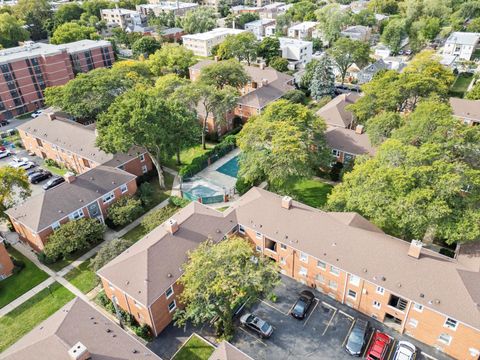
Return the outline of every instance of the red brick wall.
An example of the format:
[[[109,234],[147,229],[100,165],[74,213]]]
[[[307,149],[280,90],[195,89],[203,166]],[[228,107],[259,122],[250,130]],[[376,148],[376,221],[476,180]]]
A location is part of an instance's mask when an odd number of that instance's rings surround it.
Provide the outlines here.
[[[3,242],[0,242],[0,278],[3,278],[11,275],[14,267],[13,263],[5,247]]]

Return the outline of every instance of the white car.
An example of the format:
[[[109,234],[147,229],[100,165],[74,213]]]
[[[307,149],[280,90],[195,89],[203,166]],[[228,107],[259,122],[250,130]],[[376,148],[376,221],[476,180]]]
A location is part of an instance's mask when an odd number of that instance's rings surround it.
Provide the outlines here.
[[[25,170],[31,169],[32,168],[36,166],[36,165],[33,161],[29,161],[27,158],[23,158],[19,159],[18,158],[14,158],[9,164],[11,166],[15,168],[21,168]]]
[[[393,360],[413,360],[415,357],[416,351],[416,347],[411,343],[407,341],[399,341],[394,355]]]
[[[32,112],[31,115],[32,118],[36,118],[42,114],[42,110],[37,110],[39,111]]]
[[[10,150],[6,149],[4,150],[0,150],[0,159],[5,158],[11,156],[11,154]]]

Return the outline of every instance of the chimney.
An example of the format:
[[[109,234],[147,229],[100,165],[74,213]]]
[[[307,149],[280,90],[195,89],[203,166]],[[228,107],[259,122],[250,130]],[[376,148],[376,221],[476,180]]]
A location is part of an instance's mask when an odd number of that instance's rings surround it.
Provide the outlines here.
[[[282,199],[282,208],[289,209],[291,208],[292,204],[292,198],[289,196],[284,196]]]
[[[73,173],[69,172],[67,172],[64,176],[66,182],[71,183],[73,183],[75,181],[76,177]]]
[[[84,346],[81,342],[77,342],[68,352],[70,359],[75,360],[86,360],[91,359],[91,355],[85,345]]]
[[[266,63],[262,62],[259,64],[260,69],[263,70],[264,70],[266,65],[264,64]]]
[[[176,220],[172,219],[169,219],[166,223],[167,231],[172,234],[174,234],[179,230],[179,226]]]
[[[219,61],[219,56],[214,56],[214,61],[217,62]]]
[[[355,129],[355,133],[358,134],[362,134],[364,130],[364,126],[362,125],[357,125]]]
[[[48,113],[48,118],[51,122],[52,121],[56,119],[56,115],[53,113]]]
[[[263,78],[262,81],[262,86],[267,86],[268,84],[268,79]]]
[[[408,251],[408,255],[414,258],[419,259],[421,254],[421,251],[423,244],[421,241],[417,240],[412,240]]]

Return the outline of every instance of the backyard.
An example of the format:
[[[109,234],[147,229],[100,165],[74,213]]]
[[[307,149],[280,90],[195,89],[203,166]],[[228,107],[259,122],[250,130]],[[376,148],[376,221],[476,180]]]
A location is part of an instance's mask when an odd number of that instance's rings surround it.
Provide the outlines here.
[[[71,270],[65,277],[66,281],[67,280],[85,294],[89,293],[92,290],[99,284],[99,279],[90,267],[90,259],[82,263],[77,267]]]
[[[333,186],[322,181],[318,179],[313,178],[311,179],[302,179],[288,182],[282,192],[288,194],[298,201],[313,207],[320,208],[324,206],[331,191]]]
[[[187,149],[182,150],[180,156],[182,165],[179,166],[176,160],[176,156],[172,156],[169,160],[166,161],[165,166],[178,171],[181,167],[183,165],[189,165],[193,159],[199,156],[212,149],[216,145],[211,143],[206,144],[207,149],[203,149],[201,144]]]
[[[464,95],[468,88],[468,87],[472,80],[473,76],[473,74],[469,73],[460,73],[457,77],[450,90],[450,95],[457,97],[463,98]]]
[[[25,266],[21,271],[0,282],[0,309],[11,302],[48,278],[48,275],[36,266],[24,256],[12,247],[8,247],[8,252],[15,260],[23,262]]]
[[[172,360],[208,360],[210,356],[214,351],[214,347],[210,344],[195,334],[190,337],[175,355]]]
[[[53,283],[50,287],[43,290],[6,315],[0,318],[0,334],[3,334],[0,338],[0,353],[27,333],[44,320],[54,313],[68,302],[74,298],[74,295],[58,283]]]

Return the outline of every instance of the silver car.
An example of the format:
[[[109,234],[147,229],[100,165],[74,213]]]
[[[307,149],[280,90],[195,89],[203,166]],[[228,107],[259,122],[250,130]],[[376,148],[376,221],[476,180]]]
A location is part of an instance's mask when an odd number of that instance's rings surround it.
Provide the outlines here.
[[[239,318],[242,325],[252,330],[258,334],[263,338],[269,338],[273,332],[273,327],[265,321],[254,315],[250,313],[248,313]]]
[[[413,360],[415,357],[416,351],[417,351],[415,346],[409,342],[407,341],[399,341],[394,355],[393,360]]]

